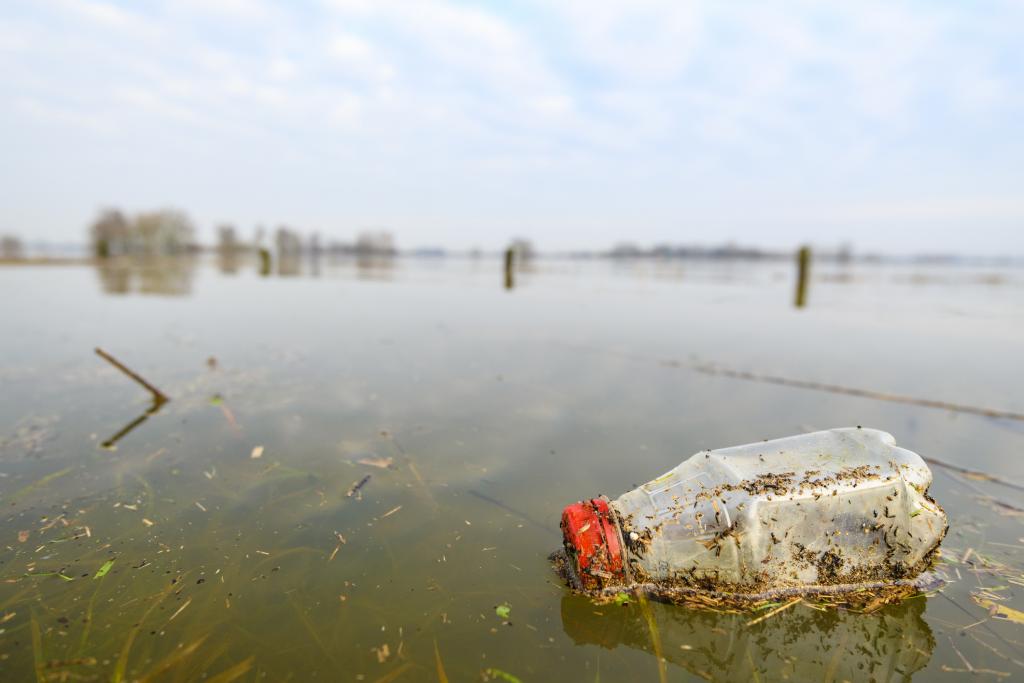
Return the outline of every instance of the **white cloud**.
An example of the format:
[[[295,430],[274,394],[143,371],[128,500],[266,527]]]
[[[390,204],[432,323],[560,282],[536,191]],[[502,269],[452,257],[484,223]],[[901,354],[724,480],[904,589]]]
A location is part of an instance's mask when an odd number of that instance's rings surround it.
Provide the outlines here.
[[[356,36],[348,34],[349,35],[338,35],[333,38],[330,43],[328,49],[329,54],[334,58],[349,62],[370,59],[372,50],[369,44],[364,40]]]
[[[19,103],[1,114],[0,147],[32,128],[36,148],[58,133],[87,145],[116,134],[163,157],[171,174],[182,140],[194,140],[211,169],[235,167],[239,154],[279,155],[317,178],[336,178],[340,168],[380,168],[379,174],[360,172],[352,182],[369,196],[388,196],[393,187],[409,188],[409,216],[422,207],[438,213],[434,225],[475,205],[482,213],[466,223],[495,222],[495,206],[521,212],[501,218],[508,226],[546,212],[604,226],[641,211],[674,226],[696,204],[708,204],[702,216],[715,215],[713,203],[743,192],[758,209],[728,215],[730,221],[755,221],[781,206],[805,205],[825,211],[815,196],[843,197],[836,188],[858,186],[865,206],[902,216],[886,192],[895,187],[927,204],[929,183],[954,189],[964,208],[949,211],[966,223],[970,209],[993,220],[1009,220],[1007,210],[984,211],[1019,186],[1020,137],[1011,122],[1024,113],[1024,74],[1014,29],[1024,20],[1024,6],[997,3],[984,11],[963,5],[894,4],[880,0],[825,5],[807,0],[779,4],[666,0],[530,2],[513,7],[440,0],[327,0],[302,7],[237,0],[190,0],[118,5],[102,0],[43,0],[12,13],[0,8],[0,102]],[[292,189],[278,201],[298,206],[332,201]],[[930,219],[923,210],[907,214],[907,221]]]
[[[119,7],[99,0],[55,0],[56,4],[60,7],[95,25],[120,31],[136,31],[149,30],[150,26],[142,17]]]
[[[350,127],[358,123],[362,114],[364,107],[364,99],[357,95],[352,93],[342,93],[335,97],[335,103],[331,110],[331,118],[332,122],[343,127]]]
[[[561,13],[569,31],[568,40],[577,47],[583,57],[617,77],[629,79],[635,83],[664,81],[678,76],[692,60],[694,55],[705,44],[707,4],[675,0],[634,0],[630,2],[611,2],[599,0],[568,0],[553,4],[555,11]]]
[[[385,83],[394,77],[395,71],[369,42],[358,36],[347,33],[341,33],[333,36],[328,44],[327,52],[331,58],[337,62],[351,75],[378,83]]]
[[[285,81],[293,79],[298,72],[298,67],[292,60],[281,57],[276,57],[271,60],[267,69],[267,74],[270,79],[278,81]]]

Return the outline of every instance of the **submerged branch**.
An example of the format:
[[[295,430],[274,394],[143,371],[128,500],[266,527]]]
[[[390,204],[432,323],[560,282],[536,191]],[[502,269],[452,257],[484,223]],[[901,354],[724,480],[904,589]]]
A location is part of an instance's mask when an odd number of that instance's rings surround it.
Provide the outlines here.
[[[1024,421],[1024,413],[955,403],[939,400],[921,398],[837,385],[730,369],[708,364],[695,363],[685,366],[675,361],[668,361],[664,364],[674,367],[688,367],[695,371],[710,375],[813,390],[918,406],[978,415],[986,417]]]

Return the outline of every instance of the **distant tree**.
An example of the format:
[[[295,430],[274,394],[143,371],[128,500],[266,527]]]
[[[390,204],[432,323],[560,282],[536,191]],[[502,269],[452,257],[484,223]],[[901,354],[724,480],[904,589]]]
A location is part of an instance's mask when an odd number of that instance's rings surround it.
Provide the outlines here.
[[[225,253],[237,252],[243,249],[242,245],[238,238],[238,234],[236,229],[233,225],[227,224],[223,224],[217,227],[218,239],[218,251]]]
[[[518,261],[523,262],[527,262],[531,260],[536,256],[536,252],[534,246],[530,240],[523,238],[514,238],[510,245],[513,250]]]
[[[235,227],[228,224],[223,224],[217,227],[218,236],[217,249],[219,268],[224,274],[232,274],[238,271],[240,264],[240,256],[247,248],[239,241]]]
[[[628,258],[640,256],[642,253],[641,249],[635,244],[626,242],[628,243],[620,243],[614,246],[610,253],[611,256],[617,258]]]
[[[182,211],[171,209],[140,213],[132,223],[135,250],[148,255],[180,254],[190,250],[194,245],[195,228],[190,218]]]
[[[357,237],[355,248],[356,253],[366,255],[392,256],[397,253],[394,242],[393,236],[390,232],[384,231],[362,231]]]
[[[24,251],[23,244],[20,238],[12,235],[5,235],[0,238],[0,258],[10,260],[18,260],[24,258]]]
[[[293,256],[299,254],[302,248],[301,239],[297,232],[285,226],[280,226],[275,233],[275,239],[276,247],[279,257]]]
[[[836,259],[839,263],[846,264],[850,263],[853,259],[853,246],[848,242],[844,242],[839,247],[836,255]]]
[[[131,248],[131,231],[128,221],[121,211],[109,208],[101,210],[89,229],[93,253],[96,257],[103,258],[128,253]]]

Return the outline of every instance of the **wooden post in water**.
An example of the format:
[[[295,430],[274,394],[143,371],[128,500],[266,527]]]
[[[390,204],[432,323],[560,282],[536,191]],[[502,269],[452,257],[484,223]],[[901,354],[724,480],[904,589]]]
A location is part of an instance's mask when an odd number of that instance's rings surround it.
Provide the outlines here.
[[[797,280],[795,300],[795,305],[798,309],[804,307],[806,303],[806,294],[811,256],[811,252],[810,247],[805,245],[798,250],[797,257]]]
[[[259,274],[264,277],[271,275],[271,256],[269,250],[261,246],[258,251],[260,261]]]
[[[509,290],[513,289],[514,285],[514,267],[515,255],[513,246],[509,246],[505,252],[504,264],[505,288]]]

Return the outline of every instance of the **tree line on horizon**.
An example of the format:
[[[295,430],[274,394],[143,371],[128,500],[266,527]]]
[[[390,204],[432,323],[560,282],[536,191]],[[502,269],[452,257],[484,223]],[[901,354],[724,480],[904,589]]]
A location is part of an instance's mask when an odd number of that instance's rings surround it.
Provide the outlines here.
[[[91,252],[97,257],[177,255],[202,251],[203,247],[197,243],[195,223],[182,210],[164,209],[139,213],[130,217],[118,209],[102,209],[88,228]],[[298,230],[282,225],[275,230],[271,242],[279,257],[291,257],[307,252],[368,254],[388,256],[398,254],[391,232],[380,230],[367,230],[359,233],[353,243],[332,241],[323,246],[317,233],[304,239]],[[235,254],[264,250],[265,230],[261,227],[257,227],[251,240],[244,240],[235,226],[226,223],[217,227],[216,252]]]

